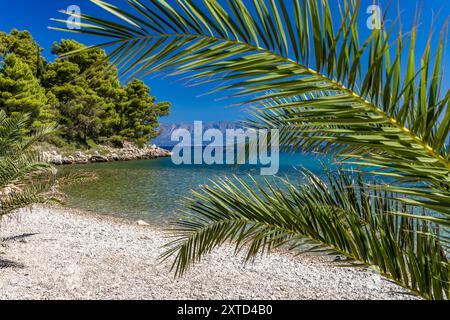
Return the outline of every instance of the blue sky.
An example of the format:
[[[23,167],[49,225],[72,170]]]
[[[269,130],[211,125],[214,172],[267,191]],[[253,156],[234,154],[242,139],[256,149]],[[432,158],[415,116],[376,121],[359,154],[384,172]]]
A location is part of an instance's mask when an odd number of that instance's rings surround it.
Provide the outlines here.
[[[30,30],[36,40],[44,50],[43,54],[49,62],[54,59],[50,51],[52,43],[63,38],[73,38],[85,44],[94,44],[98,39],[92,37],[60,32],[48,29],[48,25],[56,25],[48,19],[61,16],[57,11],[74,4],[79,5],[83,13],[108,17],[110,16],[87,0],[0,0],[0,31],[9,31],[14,28],[21,30],[25,29]],[[172,101],[172,115],[161,120],[165,122],[190,122],[194,120],[215,121],[228,120],[226,121],[238,120],[246,118],[246,110],[241,107],[235,107],[229,106],[235,101],[219,99],[221,95],[214,95],[198,96],[208,90],[203,87],[187,88],[175,78],[162,78],[148,77],[144,80],[151,88],[153,93],[158,99]],[[440,27],[450,15],[450,0],[426,0],[421,20],[418,42],[419,47],[424,45],[429,33],[431,21],[438,11],[440,12],[436,22],[436,27]],[[408,30],[412,24],[416,7],[416,0],[398,0],[402,13],[402,22],[404,26],[404,30]],[[361,8],[365,10],[368,5],[372,4],[373,0],[362,0]],[[126,7],[126,2],[122,0],[112,0],[111,3],[121,4]],[[448,53],[445,58],[445,65],[450,68],[450,56]],[[395,15],[396,0],[393,0],[391,13]],[[450,79],[450,72],[446,72],[446,88]],[[363,27],[367,16],[362,12],[361,17]],[[330,5],[335,7],[336,0],[329,0]],[[385,5],[388,1],[381,0],[381,6]]]

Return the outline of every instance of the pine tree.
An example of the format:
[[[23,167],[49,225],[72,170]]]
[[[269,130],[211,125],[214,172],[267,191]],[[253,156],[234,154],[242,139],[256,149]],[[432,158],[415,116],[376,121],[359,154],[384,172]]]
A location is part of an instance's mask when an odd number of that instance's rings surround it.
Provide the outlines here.
[[[170,103],[155,103],[155,97],[150,96],[150,89],[141,81],[135,80],[127,86],[121,86],[119,81],[117,68],[109,64],[107,56],[104,50],[98,49],[60,59],[58,58],[47,66],[43,84],[58,99],[59,121],[64,136],[67,140],[85,143],[89,140],[96,142],[104,142],[113,139],[124,139],[141,144],[145,143],[157,135],[158,117],[169,114]],[[64,40],[53,45],[52,52],[59,56],[72,51],[80,49],[85,46],[73,40]]]
[[[97,142],[102,142],[114,134],[114,128],[118,122],[118,118],[115,107],[116,102],[120,88],[116,69],[109,70],[105,60],[107,56],[103,50],[95,50],[95,51],[62,59],[58,58],[47,66],[43,84],[58,100],[59,122],[63,136],[67,140],[85,144],[90,140]],[[52,51],[57,56],[85,46],[73,40],[63,40],[59,43],[54,43]]]
[[[123,97],[123,101],[119,104],[118,111],[120,115],[120,120],[119,135],[129,140],[142,144],[157,136],[159,134],[154,130],[159,126],[158,121],[158,117],[168,115],[170,108],[170,103],[166,102],[162,102],[156,103],[156,98],[150,95],[150,88],[143,82],[139,80],[134,80],[124,88],[125,95]]]
[[[124,139],[143,144],[157,135],[158,117],[169,113],[169,103],[155,103],[155,98],[149,95],[150,90],[142,81],[133,81],[129,86],[121,86],[117,68],[110,64],[106,52],[100,48],[63,58],[59,58],[63,54],[86,47],[74,40],[63,40],[53,44],[52,53],[56,55],[55,62],[47,63],[41,55],[42,50],[28,31],[13,30],[10,34],[0,32],[0,108],[8,114],[29,113],[35,127],[50,123],[58,125],[61,138],[54,139],[59,146],[67,142],[89,145],[91,141],[95,143],[116,142]]]

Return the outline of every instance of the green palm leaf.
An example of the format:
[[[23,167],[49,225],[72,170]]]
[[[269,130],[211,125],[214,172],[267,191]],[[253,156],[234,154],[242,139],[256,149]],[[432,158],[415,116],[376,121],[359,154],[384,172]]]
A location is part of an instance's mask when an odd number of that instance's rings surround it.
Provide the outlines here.
[[[358,1],[341,1],[341,19],[333,17],[325,1],[236,1],[220,2],[212,0],[179,0],[169,3],[162,0],[127,0],[131,10],[126,11],[103,1],[90,0],[116,17],[112,21],[85,15],[80,16],[84,23],[81,29],[70,31],[101,36],[112,40],[94,47],[112,47],[110,58],[131,78],[162,71],[174,75],[182,75],[198,84],[220,81],[230,84],[220,86],[217,90],[233,90],[231,97],[240,98],[250,96],[249,103],[264,103],[265,107],[258,111],[257,121],[253,126],[280,129],[283,145],[308,151],[332,153],[356,160],[357,164],[374,167],[372,173],[394,177],[401,183],[421,184],[426,189],[415,202],[445,215],[440,222],[448,224],[448,216],[450,181],[449,143],[450,117],[449,105],[450,93],[443,88],[441,69],[441,59],[447,33],[447,24],[442,30],[438,47],[433,49],[429,40],[419,65],[415,65],[417,27],[414,27],[407,39],[400,32],[394,37],[395,23],[375,30],[361,44],[357,24],[360,10]],[[427,195],[436,193],[445,194],[442,198],[431,200]],[[407,72],[403,75],[400,67],[404,60],[408,62]]]
[[[39,128],[31,134],[26,133],[30,124],[30,117],[26,114],[19,114],[8,117],[4,111],[0,109],[0,217],[15,210],[29,205],[35,203],[44,203],[56,201],[60,198],[56,190],[57,183],[56,176],[56,169],[51,165],[45,162],[37,151],[33,151],[34,144],[52,133],[52,128],[46,127]]]
[[[395,199],[396,195],[378,188],[368,189],[362,181],[362,176],[341,170],[337,173],[328,172],[325,182],[310,172],[304,171],[304,181],[297,185],[281,179],[276,185],[267,181],[263,184],[243,179],[220,179],[209,186],[205,186],[201,192],[194,192],[193,198],[186,200],[187,209],[170,232],[174,239],[168,243],[163,259],[175,256],[173,267],[177,274],[183,274],[189,266],[199,261],[216,247],[230,241],[236,246],[236,253],[245,249],[247,261],[278,246],[301,252],[310,251],[332,251],[369,266],[376,266],[380,273],[425,298],[443,299],[449,296],[449,263],[443,247],[436,236],[434,224],[417,220],[407,216],[413,213],[412,208]]]

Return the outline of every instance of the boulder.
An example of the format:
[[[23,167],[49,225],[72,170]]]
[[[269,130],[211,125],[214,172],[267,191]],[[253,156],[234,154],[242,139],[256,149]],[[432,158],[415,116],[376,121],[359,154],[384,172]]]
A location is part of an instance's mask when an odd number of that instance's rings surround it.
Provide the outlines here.
[[[108,162],[108,158],[104,156],[100,155],[94,155],[89,158],[90,163],[91,162]]]

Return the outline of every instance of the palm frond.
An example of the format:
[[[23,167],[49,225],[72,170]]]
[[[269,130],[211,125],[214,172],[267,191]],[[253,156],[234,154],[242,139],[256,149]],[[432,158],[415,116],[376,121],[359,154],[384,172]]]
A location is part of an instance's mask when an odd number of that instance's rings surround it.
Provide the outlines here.
[[[108,38],[107,42],[93,47],[111,47],[110,58],[129,77],[142,77],[151,73],[163,71],[171,75],[183,76],[195,84],[218,82],[227,83],[216,90],[233,90],[230,96],[241,99],[249,96],[248,103],[265,103],[266,107],[259,112],[255,126],[280,129],[284,145],[308,151],[335,153],[355,160],[361,165],[374,167],[373,174],[388,175],[402,182],[423,184],[425,189],[415,201],[420,205],[444,213],[441,223],[448,223],[450,180],[449,132],[450,128],[449,90],[445,88],[442,79],[442,56],[448,33],[447,24],[442,28],[438,48],[432,48],[430,40],[425,47],[419,66],[415,62],[417,29],[416,25],[407,36],[397,31],[396,22],[375,30],[362,42],[358,29],[359,1],[340,1],[340,17],[335,19],[326,1],[242,0],[222,2],[211,0],[177,0],[170,3],[163,0],[126,0],[131,9],[125,10],[100,0],[90,0],[114,16],[111,20],[81,14],[82,29],[70,31]],[[405,73],[400,70],[405,61],[409,64]],[[437,192],[443,197],[430,198]]]
[[[367,266],[376,266],[382,275],[426,298],[442,299],[449,296],[449,263],[443,246],[438,238],[436,226],[432,223],[417,220],[406,216],[414,210],[396,199],[395,195],[380,188],[368,189],[362,181],[361,174],[350,174],[342,170],[337,173],[327,171],[325,181],[305,169],[303,179],[299,186],[281,178],[276,186],[268,181],[263,185],[244,179],[220,179],[198,192],[194,192],[193,198],[186,199],[187,209],[179,220],[175,222],[170,234],[174,239],[168,243],[163,259],[175,256],[173,267],[177,274],[182,274],[216,247],[230,241],[236,246],[236,253],[244,249],[248,260],[273,248],[283,247],[300,252],[326,250],[338,253]]]
[[[232,239],[238,249],[246,248],[249,260],[258,252],[283,245],[295,248],[307,243],[332,249],[364,264],[378,266],[381,274],[427,298],[449,298],[449,267],[445,249],[449,237],[434,224],[448,225],[450,201],[449,103],[450,95],[442,80],[442,57],[448,34],[447,23],[442,29],[438,46],[433,49],[431,39],[424,48],[420,63],[416,63],[418,27],[414,26],[408,35],[403,34],[395,22],[371,33],[365,40],[358,31],[359,1],[339,1],[340,17],[335,19],[325,0],[255,0],[251,1],[179,0],[168,2],[161,0],[127,0],[129,11],[99,0],[90,0],[114,16],[109,20],[82,14],[82,29],[69,31],[107,38],[106,42],[86,49],[110,47],[109,57],[129,79],[160,72],[182,77],[194,85],[218,82],[223,84],[213,91],[228,90],[231,97],[253,104],[263,104],[251,126],[280,129],[281,142],[288,148],[333,154],[356,165],[369,167],[369,173],[392,178],[397,184],[364,186],[359,175],[353,178],[340,171],[338,177],[329,175],[326,182],[307,172],[306,185],[294,186],[286,180],[278,186],[249,184],[242,180],[221,180],[199,193],[188,203],[189,210],[173,231],[176,238],[169,246],[165,257],[176,255],[174,267],[178,274],[220,244]],[[444,216],[433,216],[428,210],[439,212]],[[418,213],[418,207],[426,208],[423,216]],[[405,61],[408,66],[406,72],[401,71]]]
[[[60,197],[56,189],[57,183],[55,167],[44,161],[39,153],[32,149],[33,145],[51,133],[52,129],[47,127],[39,128],[33,133],[26,133],[30,125],[30,117],[26,114],[18,114],[8,117],[4,111],[0,109],[0,217],[20,208],[27,206],[34,203],[43,203],[59,201]]]

